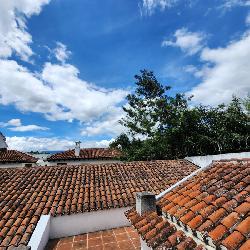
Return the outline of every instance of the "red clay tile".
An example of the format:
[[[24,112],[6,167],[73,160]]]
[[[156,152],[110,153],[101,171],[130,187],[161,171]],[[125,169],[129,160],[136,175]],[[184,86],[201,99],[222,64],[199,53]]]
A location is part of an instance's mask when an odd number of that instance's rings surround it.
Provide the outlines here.
[[[188,226],[193,230],[194,230],[200,226],[203,222],[203,217],[200,215],[197,216],[187,223]]]
[[[3,163],[19,162],[20,163],[36,163],[38,160],[39,159],[32,156],[22,152],[15,150],[7,150],[5,151],[0,151],[0,162]]]
[[[9,239],[4,240],[8,233],[11,236],[10,241],[15,237],[15,232],[22,237],[20,243],[27,243],[41,215],[50,213],[54,216],[105,209],[117,207],[131,206],[135,204],[135,200],[134,196],[136,191],[148,191],[157,193],[180,180],[198,168],[194,165],[182,160],[174,160],[172,161],[134,162],[94,165],[60,166],[13,169],[0,169],[1,183],[0,181],[1,198],[4,202],[0,202],[0,236],[4,242],[9,242]]]
[[[250,233],[250,216],[249,216],[239,224],[235,229],[236,230],[243,234],[246,238]]]
[[[250,203],[246,202],[245,202],[240,205],[241,206],[236,207],[234,211],[236,212],[241,216],[243,216],[250,211]]]
[[[78,157],[76,155],[75,157],[75,152],[74,150],[70,150],[55,154],[50,156],[47,160],[53,162],[53,161],[64,160],[72,160],[79,159],[77,160],[94,159],[113,159],[118,158],[121,156],[121,152],[118,151],[118,150],[106,148],[85,148],[80,150],[80,153]]]
[[[233,228],[235,224],[236,225],[240,220],[240,217],[238,213],[234,212],[231,213],[222,220],[221,223],[229,229]]]
[[[195,214],[191,211],[190,211],[182,217],[181,216],[180,221],[186,224],[188,222],[192,220],[195,216]]]
[[[219,225],[208,234],[212,239],[213,241],[217,242],[222,239],[222,238],[227,232],[227,228],[224,226],[220,224],[221,225]]]
[[[235,231],[226,238],[222,241],[221,245],[225,246],[229,250],[233,250],[238,249],[238,248],[244,240],[244,236],[240,233],[236,231]]]
[[[224,204],[223,205],[222,207],[226,209],[228,212],[232,212],[235,207],[236,209],[238,202],[236,200],[232,199],[233,200],[230,200]]]
[[[249,239],[238,249],[241,250],[249,250],[250,248],[250,239]]]
[[[221,208],[217,210],[208,217],[209,219],[215,223],[218,223],[226,214],[227,213],[225,209]]]

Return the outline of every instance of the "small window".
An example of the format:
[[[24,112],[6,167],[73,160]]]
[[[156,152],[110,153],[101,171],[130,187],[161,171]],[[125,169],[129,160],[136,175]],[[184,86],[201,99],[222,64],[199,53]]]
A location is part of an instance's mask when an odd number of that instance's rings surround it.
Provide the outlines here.
[[[57,165],[67,165],[67,163],[57,163]]]
[[[32,163],[27,163],[26,162],[25,167],[32,167]]]

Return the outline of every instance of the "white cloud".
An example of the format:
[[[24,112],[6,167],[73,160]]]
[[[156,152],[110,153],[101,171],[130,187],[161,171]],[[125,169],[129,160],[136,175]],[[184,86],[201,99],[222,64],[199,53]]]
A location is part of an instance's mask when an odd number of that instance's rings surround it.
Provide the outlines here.
[[[246,24],[246,25],[250,26],[250,12],[249,12],[246,18],[246,22],[245,20]]]
[[[8,128],[8,129],[12,131],[21,132],[33,131],[38,130],[49,130],[49,128],[35,125],[23,125],[21,126],[14,127]]]
[[[78,69],[72,65],[65,63],[71,53],[63,43],[57,42],[57,46],[54,50],[50,50],[61,64],[53,64],[46,62],[40,72],[33,72],[16,61],[10,59],[11,55],[15,52],[22,60],[29,61],[33,53],[31,48],[32,38],[27,30],[26,21],[29,17],[35,14],[39,14],[44,4],[48,4],[50,0],[39,0],[35,1],[27,0],[20,0],[6,1],[0,0],[0,101],[0,105],[14,105],[16,109],[22,112],[35,112],[42,113],[48,120],[67,120],[71,122],[75,119],[85,123],[92,124],[100,127],[97,121],[101,119],[101,121],[107,124],[105,116],[109,120],[110,115],[116,112],[120,108],[120,104],[124,99],[128,92],[120,89],[109,89],[101,88],[83,80],[78,77],[79,73]],[[20,121],[14,120],[6,126],[13,125],[7,128],[14,131],[48,130],[47,128],[35,125],[22,125]],[[1,127],[7,124],[0,123]]]
[[[84,136],[106,135],[116,136],[118,135],[125,131],[125,127],[121,125],[118,121],[124,116],[124,112],[123,112],[122,108],[117,108],[106,117],[102,121],[102,119],[98,121],[91,123],[84,129],[80,133]]]
[[[0,58],[7,58],[11,56],[13,52],[17,54],[23,60],[28,61],[33,52],[29,45],[32,43],[32,37],[27,31],[26,23],[26,19],[35,14],[35,15],[39,14],[43,5],[47,4],[51,0],[14,0],[8,1],[4,0],[0,0]]]
[[[146,14],[151,15],[154,11],[155,9],[160,8],[162,10],[173,7],[179,0],[142,0],[142,6],[143,12],[144,10]]]
[[[85,122],[96,120],[100,117],[113,111],[127,95],[127,91],[119,89],[103,89],[78,78],[78,69],[69,64],[60,65],[48,63],[45,64],[41,74],[35,74],[31,72],[26,68],[18,64],[12,60],[0,60],[0,104],[7,105],[13,104],[19,111],[26,111],[39,112],[45,114],[46,118],[52,120],[69,120],[76,119]]]
[[[12,119],[8,121],[7,124],[7,125],[12,126],[18,126],[16,127],[21,126],[21,120],[19,119]]]
[[[201,57],[201,61],[205,63],[205,69],[201,71],[202,82],[195,87],[189,92],[186,94],[190,95],[190,94],[194,95],[193,101],[198,103],[200,102],[207,105],[216,105],[223,102],[228,103],[231,99],[233,94],[239,97],[245,97],[250,91],[250,76],[249,72],[250,66],[250,33],[247,33],[242,36],[240,40],[231,42],[226,47],[222,48],[212,49],[206,48],[202,50]]]
[[[71,51],[67,50],[66,44],[65,46],[63,43],[59,42],[55,43],[57,44],[56,48],[54,50],[55,58],[56,56],[57,60],[63,63],[65,63],[66,59],[68,59],[71,54]]]
[[[198,52],[204,47],[205,34],[200,32],[191,32],[186,29],[186,28],[177,29],[174,35],[174,41],[168,40],[163,41],[162,44],[163,47],[171,46],[174,47],[178,47],[187,54],[190,55],[196,54]]]
[[[250,6],[250,0],[224,0],[222,5],[221,7],[226,9],[230,9],[237,6]]]
[[[57,150],[66,150],[72,148],[74,148],[75,144],[73,140],[54,137],[48,138],[24,137],[19,137],[13,136],[15,137],[6,137],[6,141],[8,145],[9,149],[14,149],[22,151],[45,151],[52,150],[50,151]],[[109,143],[114,140],[112,138],[111,140],[91,141],[84,141],[81,145],[81,147],[108,147]]]
[[[22,125],[22,123],[20,119],[12,119],[5,123],[3,122],[0,123],[1,128],[2,127],[7,127],[9,130],[19,132],[23,132],[39,130],[49,130],[49,128],[36,125]]]

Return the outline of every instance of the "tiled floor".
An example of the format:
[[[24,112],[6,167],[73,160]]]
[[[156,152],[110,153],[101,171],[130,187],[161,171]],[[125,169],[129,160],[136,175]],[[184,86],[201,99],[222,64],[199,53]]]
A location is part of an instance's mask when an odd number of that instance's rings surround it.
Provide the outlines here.
[[[139,237],[136,231],[131,227],[123,227],[109,230],[85,234],[69,237],[54,240],[50,240],[47,245],[45,249],[48,250],[119,250],[140,250],[140,242]]]

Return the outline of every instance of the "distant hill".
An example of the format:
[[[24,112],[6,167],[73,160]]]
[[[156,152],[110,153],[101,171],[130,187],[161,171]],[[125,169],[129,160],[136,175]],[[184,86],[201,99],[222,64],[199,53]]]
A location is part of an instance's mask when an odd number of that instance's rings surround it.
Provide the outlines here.
[[[62,150],[58,151],[39,151],[41,152],[37,151],[34,151],[26,152],[33,155],[36,154],[53,154],[63,152]]]

